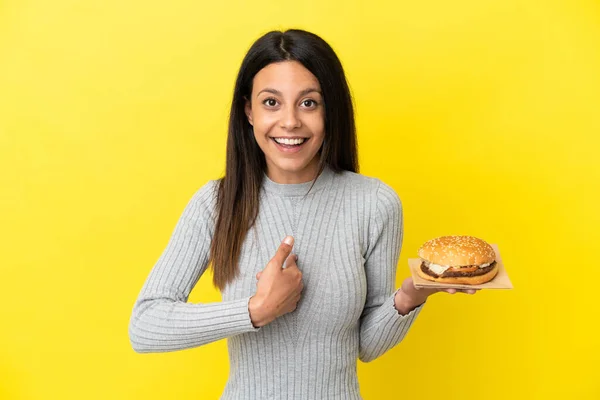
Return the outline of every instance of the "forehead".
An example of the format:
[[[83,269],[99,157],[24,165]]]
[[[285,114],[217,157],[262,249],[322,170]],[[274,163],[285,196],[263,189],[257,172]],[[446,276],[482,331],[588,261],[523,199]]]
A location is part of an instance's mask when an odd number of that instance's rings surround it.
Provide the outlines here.
[[[259,71],[255,76],[253,80],[253,92],[257,93],[261,90],[267,88],[275,89],[284,93],[289,93],[293,94],[308,88],[314,88],[320,90],[320,86],[317,78],[307,69],[300,63],[296,61],[284,61],[270,64]]]

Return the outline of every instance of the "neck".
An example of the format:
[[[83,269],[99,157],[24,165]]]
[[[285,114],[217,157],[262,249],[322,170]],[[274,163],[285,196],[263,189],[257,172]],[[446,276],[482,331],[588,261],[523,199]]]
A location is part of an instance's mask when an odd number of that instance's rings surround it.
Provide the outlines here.
[[[271,165],[267,165],[267,169],[266,174],[271,181],[281,184],[296,184],[309,182],[313,180],[317,177],[319,165],[317,157],[311,161],[312,162],[301,171],[288,171],[282,170]]]
[[[331,168],[326,164],[323,171],[314,182],[310,180],[303,182],[293,184],[274,182],[265,172],[262,186],[266,191],[274,195],[287,197],[290,196],[306,196],[309,192],[314,193],[318,192],[326,187],[331,186],[335,174]]]

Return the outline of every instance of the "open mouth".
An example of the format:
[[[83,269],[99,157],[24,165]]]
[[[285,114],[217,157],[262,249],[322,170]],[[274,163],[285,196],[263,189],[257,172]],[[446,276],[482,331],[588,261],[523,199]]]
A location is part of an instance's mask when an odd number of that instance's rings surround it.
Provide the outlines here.
[[[273,141],[280,150],[288,152],[292,152],[299,151],[306,142],[309,141],[309,138],[283,138],[271,137]]]

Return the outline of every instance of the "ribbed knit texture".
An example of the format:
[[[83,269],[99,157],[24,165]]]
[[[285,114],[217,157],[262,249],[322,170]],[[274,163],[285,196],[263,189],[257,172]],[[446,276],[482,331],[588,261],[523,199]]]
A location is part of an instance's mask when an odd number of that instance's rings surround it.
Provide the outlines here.
[[[261,194],[258,220],[246,237],[239,262],[240,276],[222,291],[222,302],[198,304],[187,303],[189,294],[208,266],[210,244],[214,233],[216,193],[216,181],[210,181],[195,193],[181,216],[167,246],[149,275],[134,306],[129,326],[130,341],[136,352],[164,352],[196,347],[224,338],[228,340],[230,375],[221,399],[345,399],[361,399],[356,369],[357,359],[367,362],[379,357],[402,340],[422,306],[402,316],[394,307],[395,279],[402,238],[402,208],[397,194],[380,180],[349,172],[335,173],[327,167],[307,195],[312,182],[297,184],[278,184],[265,177]],[[303,274],[304,290],[297,309],[258,329],[252,326],[247,303],[256,290],[256,274],[265,267],[287,234],[295,237],[293,253],[298,255],[297,265]]]

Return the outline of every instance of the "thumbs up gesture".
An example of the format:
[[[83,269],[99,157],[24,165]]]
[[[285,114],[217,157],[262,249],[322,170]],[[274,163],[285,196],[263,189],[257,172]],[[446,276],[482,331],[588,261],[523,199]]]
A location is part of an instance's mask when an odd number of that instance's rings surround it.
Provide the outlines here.
[[[254,296],[250,299],[249,306],[250,317],[253,325],[256,327],[264,326],[280,316],[295,310],[303,289],[302,274],[296,264],[297,257],[291,254],[293,243],[293,237],[287,236],[280,245],[275,255],[263,270],[257,274],[257,290]]]

